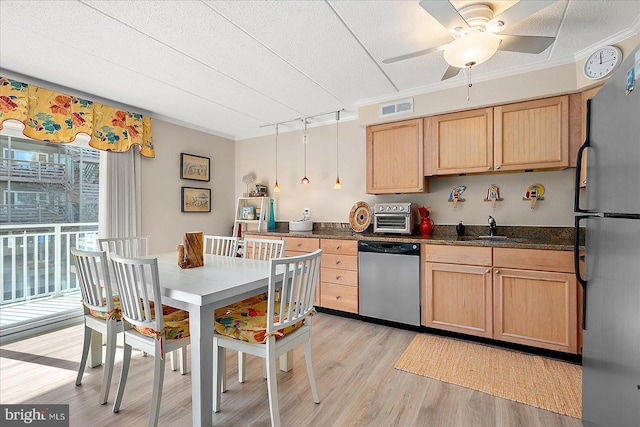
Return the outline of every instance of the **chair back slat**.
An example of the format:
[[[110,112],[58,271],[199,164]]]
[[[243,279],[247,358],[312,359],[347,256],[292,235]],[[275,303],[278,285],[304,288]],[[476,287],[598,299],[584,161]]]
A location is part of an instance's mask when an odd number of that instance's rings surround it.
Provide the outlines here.
[[[273,258],[280,258],[284,257],[285,247],[285,240],[249,238],[246,238],[242,241],[243,249],[242,257],[267,261]]]
[[[82,295],[83,303],[87,309],[100,311],[111,312],[114,310],[111,282],[107,270],[107,254],[103,251],[83,251],[73,248],[71,252],[75,267],[77,278]]]
[[[106,251],[108,255],[113,252],[119,255],[127,257],[143,257],[149,255],[149,236],[135,236],[137,237],[115,238],[98,239],[98,242],[100,249]]]
[[[267,333],[271,333],[296,323],[310,315],[313,310],[313,301],[320,267],[322,248],[311,253],[293,257],[271,259],[271,266],[268,293],[267,328]],[[276,292],[280,289],[280,310],[275,314]],[[277,315],[279,321],[274,321]]]
[[[114,269],[117,289],[120,296],[121,309],[123,318],[129,323],[136,326],[162,331],[164,327],[162,312],[162,305],[157,262],[157,258],[128,258],[111,252],[110,256]],[[152,305],[157,314],[152,317]]]
[[[236,257],[236,255],[238,244],[238,238],[236,237],[217,236],[211,235],[204,235],[204,253],[207,254]]]

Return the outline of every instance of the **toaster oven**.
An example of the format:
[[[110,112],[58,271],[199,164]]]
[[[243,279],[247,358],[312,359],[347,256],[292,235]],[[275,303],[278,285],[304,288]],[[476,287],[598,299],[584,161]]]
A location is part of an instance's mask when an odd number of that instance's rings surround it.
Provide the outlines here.
[[[373,220],[374,227],[373,228],[374,233],[410,234],[413,234],[417,221],[418,213],[417,208],[413,203],[378,203],[374,205]]]

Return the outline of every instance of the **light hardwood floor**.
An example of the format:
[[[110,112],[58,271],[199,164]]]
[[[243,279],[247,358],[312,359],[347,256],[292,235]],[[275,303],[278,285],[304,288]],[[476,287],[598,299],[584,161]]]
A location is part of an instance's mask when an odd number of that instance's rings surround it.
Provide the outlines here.
[[[278,372],[279,399],[283,426],[510,426],[582,426],[582,421],[472,390],[396,370],[392,367],[417,333],[318,312],[313,319],[313,356],[321,403],[315,405],[309,388],[302,349],[295,350],[294,369],[288,373]],[[122,347],[117,350],[113,381],[107,405],[102,406],[97,403],[103,368],[87,369],[82,386],[76,387],[74,382],[81,354],[82,326],[78,325],[36,337],[0,346],[0,404],[19,403],[70,404],[70,426],[144,426],[148,421],[154,359],[134,352],[121,411],[115,415],[111,410],[119,377]],[[248,356],[246,383],[237,383],[236,352],[228,352],[227,369],[229,381],[228,390],[223,396],[221,412],[213,415],[214,426],[268,426],[270,422],[266,382],[262,378],[261,360]],[[191,424],[191,386],[189,374],[183,376],[170,370],[167,363],[159,426],[187,426]]]

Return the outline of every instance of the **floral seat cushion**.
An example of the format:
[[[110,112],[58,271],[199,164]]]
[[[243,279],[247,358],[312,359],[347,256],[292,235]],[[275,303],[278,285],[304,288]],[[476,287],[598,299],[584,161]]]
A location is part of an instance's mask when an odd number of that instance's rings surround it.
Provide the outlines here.
[[[115,294],[113,296],[114,308],[113,312],[109,313],[108,311],[104,310],[100,310],[90,309],[90,315],[97,318],[105,320],[109,318],[113,318],[118,321],[120,321],[121,317],[120,302],[119,295]],[[104,302],[106,306],[106,299],[105,297]]]
[[[266,343],[266,335],[267,307],[268,305],[267,294],[262,294],[215,310],[215,326],[216,332],[222,335],[252,343]],[[304,324],[304,319],[293,325],[279,330],[276,339],[278,339],[296,330]],[[275,310],[277,313],[280,309],[280,303],[275,301]],[[278,316],[275,316],[275,320],[278,321]]]
[[[178,309],[174,307],[163,305],[162,308],[163,313],[164,329],[165,339],[179,339],[189,337],[189,314],[187,311]],[[156,337],[156,331],[151,328],[147,328],[133,325],[133,328],[145,336]],[[152,312],[152,317],[156,315]]]

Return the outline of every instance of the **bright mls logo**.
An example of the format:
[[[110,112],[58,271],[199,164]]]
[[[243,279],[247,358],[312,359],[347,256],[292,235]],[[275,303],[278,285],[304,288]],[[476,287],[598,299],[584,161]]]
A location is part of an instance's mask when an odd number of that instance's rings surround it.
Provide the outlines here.
[[[69,405],[58,404],[56,405],[0,405],[0,425],[8,427],[30,425],[28,426],[69,427]]]

